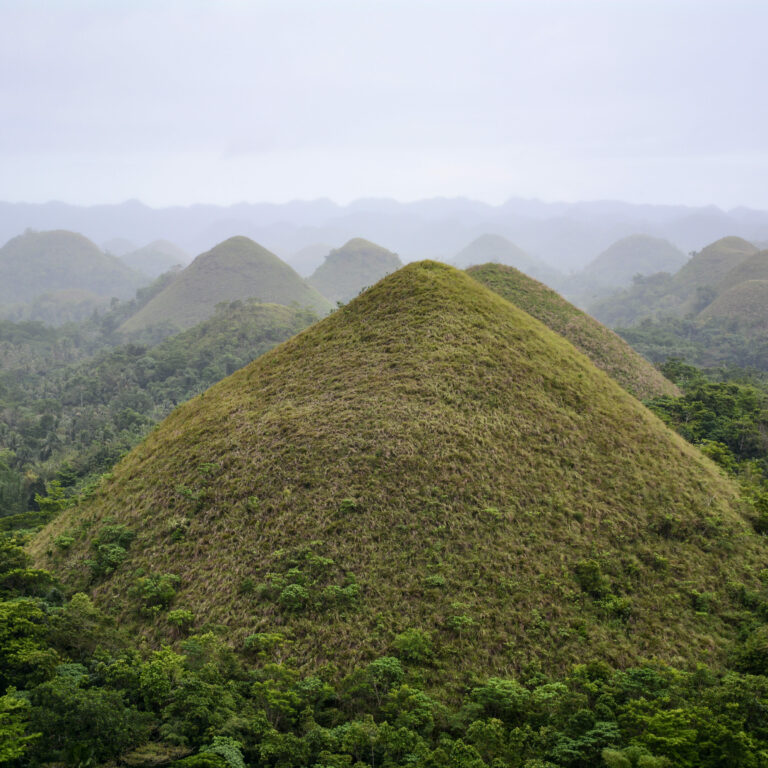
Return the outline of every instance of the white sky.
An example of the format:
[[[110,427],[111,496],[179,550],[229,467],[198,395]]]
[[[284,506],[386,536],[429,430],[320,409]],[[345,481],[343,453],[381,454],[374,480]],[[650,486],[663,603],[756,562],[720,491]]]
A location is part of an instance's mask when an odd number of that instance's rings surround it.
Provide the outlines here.
[[[109,0],[0,0],[0,199],[15,201],[117,202],[134,197],[153,205],[274,201],[328,197],[342,203],[362,196],[390,196],[401,200],[460,195],[497,203],[511,196],[561,200],[612,198],[636,202],[768,206],[768,2],[685,0],[531,0],[527,2],[483,0],[248,0]]]

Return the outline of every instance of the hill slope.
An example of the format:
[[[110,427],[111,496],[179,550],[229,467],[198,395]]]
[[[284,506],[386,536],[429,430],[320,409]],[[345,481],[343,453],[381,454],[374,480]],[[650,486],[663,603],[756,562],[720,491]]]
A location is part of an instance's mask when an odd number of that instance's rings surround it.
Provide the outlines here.
[[[373,243],[361,238],[354,238],[346,243],[343,247],[332,251],[326,256],[325,260],[312,274],[308,281],[323,295],[334,302],[340,301],[346,302],[357,296],[363,288],[373,285],[386,275],[395,271],[401,267],[402,263],[397,255]]]
[[[694,293],[696,289],[711,286],[716,286],[725,276],[728,272],[751,256],[758,252],[757,248],[747,241],[737,237],[725,237],[711,244],[692,257],[674,276],[672,289],[674,293],[684,298]]]
[[[697,316],[697,320],[704,321],[714,318],[721,318],[735,321],[741,329],[757,332],[764,332],[768,330],[768,280],[746,280],[726,290],[722,293]]]
[[[633,235],[615,242],[593,260],[584,270],[584,275],[605,285],[617,287],[629,286],[635,274],[648,275],[660,272],[674,273],[686,263],[689,258],[668,241],[644,235]]]
[[[134,250],[119,257],[122,262],[132,269],[153,278],[157,277],[178,265],[185,265],[189,260],[187,254],[176,245],[166,240],[156,240],[141,248]]]
[[[543,323],[549,328],[567,339],[599,368],[603,370],[626,389],[640,399],[645,399],[658,396],[679,394],[677,387],[665,377],[616,334],[568,302],[554,291],[512,267],[495,264],[487,264],[469,268],[468,274]]]
[[[51,565],[75,586],[89,586],[100,605],[122,605],[122,620],[158,640],[169,627],[163,611],[177,576],[175,607],[193,610],[197,624],[224,623],[235,646],[254,633],[279,632],[289,640],[290,655],[310,669],[331,662],[343,670],[390,650],[395,633],[411,628],[430,632],[437,656],[431,677],[463,685],[474,674],[504,674],[536,658],[546,671],[601,657],[623,665],[653,656],[690,662],[706,652],[715,664],[734,633],[727,581],[754,586],[766,552],[735,510],[736,491],[708,460],[672,432],[565,340],[464,273],[429,261],[399,270],[334,314],[270,352],[172,413],[80,507],[68,510],[37,537],[30,548],[38,565]],[[124,560],[109,572],[118,523],[135,535]],[[706,593],[709,612],[698,611],[695,595]],[[73,538],[66,549],[53,543],[63,532]]]
[[[756,247],[739,237],[726,237],[711,244],[696,254],[674,275],[660,273],[637,279],[630,288],[589,304],[589,311],[599,320],[613,327],[630,326],[645,318],[656,318],[670,316],[696,315],[704,309],[717,294],[719,286],[729,273],[758,252]]]
[[[726,273],[716,286],[719,294],[732,287],[748,280],[764,280],[768,279],[768,250],[763,250],[752,255],[742,261]]]
[[[80,234],[63,230],[41,232],[29,231],[8,241],[0,250],[0,303],[16,303],[29,301],[44,294],[66,291],[86,292],[102,297],[131,298],[137,289],[148,282],[146,278],[121,263],[117,258],[104,253],[92,242]]]
[[[460,251],[453,259],[453,263],[463,268],[471,266],[492,263],[502,264],[515,267],[526,274],[551,283],[562,277],[557,271],[539,259],[532,256],[507,239],[499,235],[491,234],[486,234],[477,238]]]
[[[180,329],[188,328],[212,315],[218,303],[252,298],[264,302],[307,307],[321,314],[330,310],[332,305],[296,274],[291,268],[272,253],[245,237],[233,237],[221,243],[209,251],[199,256],[174,279],[170,284],[120,327],[121,332],[132,333],[152,326],[173,325]]]

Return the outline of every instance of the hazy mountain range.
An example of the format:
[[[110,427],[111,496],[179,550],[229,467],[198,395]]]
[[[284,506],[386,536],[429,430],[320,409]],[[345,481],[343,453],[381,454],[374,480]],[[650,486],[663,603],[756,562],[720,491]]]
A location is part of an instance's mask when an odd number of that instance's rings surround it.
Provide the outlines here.
[[[497,206],[461,198],[451,199],[436,198],[406,204],[387,199],[362,199],[343,206],[328,200],[298,201],[281,204],[238,204],[226,207],[207,205],[154,209],[137,201],[85,207],[53,202],[44,204],[0,203],[0,241],[5,241],[27,229],[73,229],[102,244],[119,238],[138,243],[169,239],[191,254],[199,253],[232,236],[245,235],[286,259],[298,251],[315,243],[339,243],[361,236],[399,254],[405,262],[426,257],[450,260],[462,245],[490,231],[506,237],[530,255],[566,272],[579,269],[618,239],[639,233],[665,239],[686,253],[730,234],[755,242],[768,240],[768,212],[741,208],[725,211],[713,206],[699,207],[639,205],[617,202],[546,203],[533,200],[513,199]]]

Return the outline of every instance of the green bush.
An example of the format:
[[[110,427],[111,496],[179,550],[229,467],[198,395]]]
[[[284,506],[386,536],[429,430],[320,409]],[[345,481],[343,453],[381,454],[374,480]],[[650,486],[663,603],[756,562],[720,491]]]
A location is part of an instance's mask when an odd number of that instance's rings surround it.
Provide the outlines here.
[[[408,661],[418,664],[424,664],[431,660],[433,655],[433,650],[431,636],[429,632],[424,631],[414,628],[410,628],[402,633],[398,634],[393,641],[393,646],[398,655]]]
[[[176,588],[180,582],[180,578],[173,574],[164,574],[160,575],[141,577],[134,588],[133,593],[140,600],[140,609],[142,613],[155,614],[169,607],[175,598],[176,594]]]
[[[305,609],[309,602],[309,592],[302,586],[298,584],[290,584],[281,591],[278,600],[279,605],[288,612],[299,612]]]

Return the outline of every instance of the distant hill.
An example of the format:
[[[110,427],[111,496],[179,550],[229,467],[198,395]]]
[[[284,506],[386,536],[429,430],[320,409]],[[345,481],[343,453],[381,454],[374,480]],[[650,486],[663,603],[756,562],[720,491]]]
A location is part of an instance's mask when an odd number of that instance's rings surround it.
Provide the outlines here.
[[[741,282],[727,289],[719,295],[697,316],[697,320],[702,321],[715,318],[720,318],[734,321],[742,330],[764,333],[768,331],[768,279],[756,279]]]
[[[26,303],[0,305],[0,317],[14,322],[33,321],[38,321],[50,326],[58,326],[71,322],[81,322],[92,316],[94,311],[103,312],[109,306],[110,300],[102,296],[98,296],[92,292],[75,289],[66,289],[43,294]]]
[[[156,240],[143,247],[120,256],[120,260],[130,268],[150,277],[155,278],[176,266],[185,266],[189,261],[189,257],[184,251],[174,244],[166,240]]]
[[[696,254],[674,275],[672,285],[672,293],[684,299],[690,299],[697,289],[717,286],[727,273],[751,256],[759,252],[756,247],[742,238],[734,237],[725,237],[709,245]]]
[[[689,258],[667,240],[638,234],[624,238],[614,243],[594,259],[584,270],[584,276],[607,286],[618,287],[625,287],[630,285],[635,274],[648,275],[660,272],[676,273],[686,262]]]
[[[717,669],[738,632],[740,601],[763,590],[759,575],[766,562],[766,546],[741,515],[739,489],[694,447],[686,443],[564,339],[466,274],[436,262],[420,262],[388,276],[353,301],[174,411],[84,500],[64,512],[29,544],[37,567],[52,566],[71,589],[84,589],[136,634],[158,642],[173,630],[164,604],[190,611],[193,632],[222,624],[227,642],[242,649],[248,637],[279,632],[291,657],[302,670],[336,676],[392,652],[395,636],[408,630],[434,654],[434,663],[419,670],[425,682],[465,686],[524,667],[536,676],[601,659],[626,668],[650,658],[693,667],[703,656]],[[109,560],[115,540],[125,544],[123,558]],[[500,683],[501,707],[515,706]]]
[[[374,284],[386,275],[398,270],[402,265],[398,256],[382,247],[361,238],[354,238],[338,249],[333,250],[326,256],[325,260],[312,274],[309,281],[322,295],[334,302],[340,301],[346,302],[357,296],[361,290]]]
[[[122,324],[119,331],[130,334],[152,326],[173,325],[180,329],[185,329],[211,316],[219,303],[252,298],[258,301],[309,308],[323,315],[332,308],[332,304],[320,295],[286,264],[266,249],[245,237],[233,237],[199,256],[168,285],[135,314]]]
[[[321,243],[316,243],[305,246],[286,258],[285,261],[303,277],[308,278],[322,264],[326,257],[332,249],[331,246]]]
[[[768,279],[768,250],[763,250],[748,257],[727,272],[718,282],[716,287],[719,293],[747,280],[763,280]]]
[[[102,244],[103,251],[115,256],[120,257],[133,251],[137,250],[138,246],[131,241],[125,238],[112,238]]]
[[[474,265],[478,265],[490,263],[501,264],[515,267],[526,274],[552,284],[563,277],[557,271],[539,259],[535,258],[504,237],[494,234],[484,234],[473,241],[456,254],[452,261],[455,265],[464,268]]]
[[[758,252],[756,247],[739,237],[726,237],[709,245],[696,254],[679,270],[673,275],[663,273],[637,278],[631,287],[589,304],[589,311],[599,320],[613,327],[629,327],[646,318],[695,316],[705,308],[717,295],[719,287],[729,273]]]
[[[41,232],[29,231],[8,241],[0,250],[0,303],[13,303],[28,302],[41,295],[64,291],[86,292],[101,297],[131,298],[138,288],[149,282],[145,277],[125,266],[117,258],[104,253],[91,241],[77,233],[61,230]]]
[[[543,323],[549,328],[567,339],[599,368],[603,370],[628,391],[642,400],[661,395],[679,395],[677,387],[612,331],[568,302],[554,291],[512,267],[495,264],[487,264],[468,268],[468,274]]]

